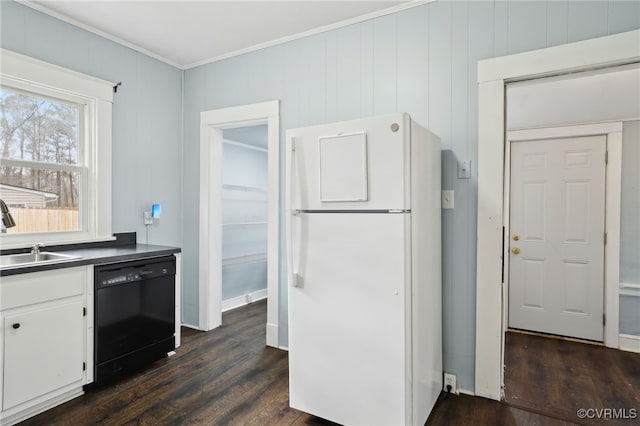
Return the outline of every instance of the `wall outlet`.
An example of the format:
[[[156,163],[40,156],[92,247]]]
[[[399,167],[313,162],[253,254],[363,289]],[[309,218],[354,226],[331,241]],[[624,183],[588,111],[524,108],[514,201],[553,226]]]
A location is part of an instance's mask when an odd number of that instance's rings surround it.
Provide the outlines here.
[[[441,200],[441,205],[442,209],[453,209],[454,207],[454,191],[452,190],[444,190],[442,191]]]
[[[444,375],[444,381],[443,390],[446,392],[455,393],[453,394],[458,394],[456,379],[456,375],[454,374],[449,373],[445,372]],[[449,391],[449,386],[451,386],[450,390]]]
[[[457,171],[458,179],[470,179],[471,177],[471,160],[468,160],[464,161],[458,161],[458,169]]]
[[[153,223],[153,219],[151,215],[151,212],[147,211],[148,212],[143,212],[143,221],[144,225],[152,225]]]

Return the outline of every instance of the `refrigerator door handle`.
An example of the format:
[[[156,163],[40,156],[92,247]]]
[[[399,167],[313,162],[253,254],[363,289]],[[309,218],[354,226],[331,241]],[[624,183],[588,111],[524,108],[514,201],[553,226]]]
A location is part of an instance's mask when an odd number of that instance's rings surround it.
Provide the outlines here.
[[[298,287],[298,275],[295,271],[294,262],[293,246],[294,242],[293,235],[293,218],[298,212],[293,209],[293,196],[292,192],[293,186],[293,166],[295,158],[295,147],[294,138],[292,137],[287,142],[287,149],[288,161],[286,162],[285,199],[287,213],[285,216],[285,234],[287,261],[287,266],[289,287]]]

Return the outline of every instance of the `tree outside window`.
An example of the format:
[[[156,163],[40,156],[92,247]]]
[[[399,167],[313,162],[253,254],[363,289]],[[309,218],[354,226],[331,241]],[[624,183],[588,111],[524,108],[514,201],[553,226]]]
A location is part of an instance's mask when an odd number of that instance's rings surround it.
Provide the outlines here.
[[[85,168],[82,163],[82,126],[81,119],[82,105],[47,98],[3,87],[0,91],[0,196],[10,207],[17,226],[6,231],[10,233],[54,232],[77,231],[81,229],[82,183]]]

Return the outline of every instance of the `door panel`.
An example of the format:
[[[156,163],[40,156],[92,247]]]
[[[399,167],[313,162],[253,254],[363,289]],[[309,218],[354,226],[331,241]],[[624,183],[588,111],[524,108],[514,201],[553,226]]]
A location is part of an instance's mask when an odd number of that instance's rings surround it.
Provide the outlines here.
[[[510,226],[509,327],[599,341],[603,341],[604,250],[605,170],[606,136],[592,136],[586,137],[515,142],[511,143],[511,187]]]
[[[405,420],[405,310],[407,266],[404,254],[407,242],[404,237],[410,225],[408,214],[321,214],[297,214],[292,218],[294,229],[294,269],[297,273],[299,286],[289,288],[289,338],[290,402],[292,407],[344,424],[403,424]]]

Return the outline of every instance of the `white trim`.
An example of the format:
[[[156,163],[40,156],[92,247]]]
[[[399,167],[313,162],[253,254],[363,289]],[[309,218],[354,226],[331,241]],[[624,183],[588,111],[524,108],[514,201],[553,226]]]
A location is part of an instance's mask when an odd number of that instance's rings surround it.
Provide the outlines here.
[[[222,323],[221,300],[222,260],[222,235],[220,231],[222,227],[222,210],[221,206],[222,194],[222,129],[209,126],[209,122],[201,118],[200,163],[200,173],[199,264],[199,327],[206,331],[219,327]]]
[[[462,389],[458,388],[458,393],[461,394],[472,396],[476,396],[476,395],[473,391],[465,390],[467,389]]]
[[[172,61],[162,56],[148,50],[136,44],[132,43],[106,32],[67,16],[51,9],[41,2],[37,3],[29,0],[16,0],[16,2],[57,19],[82,29],[116,43],[134,50],[138,52],[168,64],[179,69],[185,70],[185,68],[179,64]]]
[[[222,129],[266,121],[268,126],[268,218],[267,233],[268,237],[267,272],[267,319],[266,334],[268,346],[278,347],[279,303],[279,148],[279,101],[276,100],[248,105],[201,112],[200,129],[200,229],[199,252],[199,329],[208,330],[221,325],[221,275],[222,261],[221,238],[217,233],[222,229],[222,215],[221,208],[222,190],[221,167],[215,165],[216,161],[221,163]],[[214,156],[214,150],[219,150],[218,154]]]
[[[174,333],[175,341],[175,347],[178,348],[181,344],[181,297],[182,289],[181,291],[182,275],[182,253],[174,253],[176,263],[175,280],[175,329]]]
[[[626,32],[537,50],[478,61],[478,83],[493,81],[517,81],[549,76],[585,70],[630,64],[638,61],[639,49],[640,29]]]
[[[605,248],[605,293],[604,297],[606,321],[604,331],[604,344],[608,347],[616,349],[619,345],[619,296],[620,250],[622,172],[622,124],[620,121],[620,130],[607,133],[607,144],[608,162],[606,167],[605,230],[607,237]]]
[[[248,53],[281,44],[308,37],[318,34],[349,26],[366,21],[405,10],[435,1],[437,0],[413,0],[408,2],[359,16],[316,28],[296,34],[283,37],[238,50],[195,62],[182,66],[182,69],[189,69]]]
[[[511,130],[507,131],[509,141],[521,141],[542,139],[551,138],[564,138],[578,136],[605,135],[612,133],[621,133],[623,129],[622,121],[613,121],[609,122],[591,123],[573,125],[564,125],[539,128]]]
[[[640,61],[640,29],[623,33],[539,50],[480,61],[478,65],[479,97],[478,206],[477,230],[478,234],[476,297],[476,343],[475,390],[477,395],[496,400],[501,399],[502,365],[502,341],[503,337],[502,322],[503,310],[501,281],[502,271],[502,235],[504,200],[505,121],[505,82],[515,81],[603,67],[621,65]]]
[[[137,45],[60,13],[52,10],[42,3],[38,3],[28,0],[16,0],[18,3],[95,34],[175,67],[182,70],[186,70],[258,50],[281,44],[348,26],[423,5],[436,0],[413,0],[383,9],[299,33],[279,38],[241,49],[194,62],[189,64],[180,64]]]
[[[5,49],[0,47],[0,70],[4,78],[8,77],[22,82],[28,87],[44,87],[77,95],[83,98],[91,97],[113,103],[113,89],[114,83],[81,73]]]
[[[247,294],[222,301],[221,306],[222,312],[226,312],[230,310],[238,308],[267,298],[267,288],[258,290]]]
[[[620,229],[622,158],[622,132],[623,126],[621,121],[594,123],[507,131],[505,150],[504,175],[505,182],[503,195],[504,203],[503,213],[505,230],[505,238],[503,255],[505,259],[509,259],[509,251],[510,221],[509,213],[510,199],[510,152],[511,142],[602,135],[606,135],[606,149],[608,153],[608,162],[606,166],[605,209],[605,231],[607,235],[607,242],[605,246],[604,261],[605,272],[604,283],[604,313],[608,319],[604,327],[603,342],[607,347],[617,348],[619,331],[619,295]],[[509,285],[509,262],[505,260],[504,269],[503,330],[508,329],[508,320],[507,316],[509,299],[508,293]],[[504,341],[502,348],[504,358]]]
[[[631,335],[625,334],[619,334],[619,349],[621,350],[640,353],[640,336]]]
[[[194,330],[203,331],[205,331],[195,325],[190,324],[182,322],[181,325],[183,327],[189,328]]]

